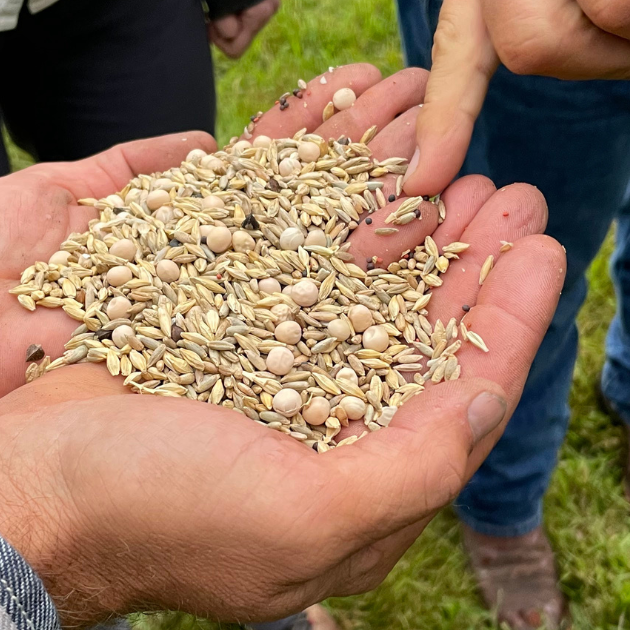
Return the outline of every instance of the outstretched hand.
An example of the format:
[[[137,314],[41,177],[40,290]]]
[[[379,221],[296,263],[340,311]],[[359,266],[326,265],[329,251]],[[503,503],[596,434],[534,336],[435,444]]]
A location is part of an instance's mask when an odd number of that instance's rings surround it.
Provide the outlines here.
[[[564,279],[565,254],[555,241],[541,235],[546,225],[546,207],[540,192],[521,184],[497,191],[485,177],[470,177],[457,182],[442,195],[449,212],[439,227],[434,205],[423,204],[423,219],[403,227],[395,240],[379,238],[372,232],[401,200],[374,214],[371,228],[362,223],[352,237],[356,261],[378,250],[386,263],[432,234],[439,247],[459,239],[471,244],[432,296],[432,314],[444,319],[461,316],[463,303],[472,307],[465,320],[483,338],[492,352],[485,354],[467,344],[459,353],[463,378],[433,386],[401,407],[388,429],[371,434],[352,445],[320,455],[229,410],[188,400],[132,395],[100,366],[84,364],[63,368],[19,389],[25,346],[40,339],[58,352],[76,324],[59,311],[25,313],[2,298],[0,315],[3,343],[10,348],[2,357],[1,377],[9,394],[0,401],[0,429],[5,447],[0,453],[0,472],[7,481],[0,511],[0,530],[31,562],[63,609],[66,622],[90,623],[114,612],[172,607],[226,620],[277,619],[330,595],[348,595],[376,586],[440,508],[456,496],[500,435],[519,398],[533,358],[552,317]],[[80,163],[34,167],[0,182],[4,226],[0,236],[6,286],[17,283],[20,271],[35,259],[47,260],[70,231],[84,231],[94,211],[76,205],[79,197],[100,197],[118,191],[135,173],[155,171],[178,163],[194,145],[212,151],[214,141],[204,134],[186,134],[125,145]],[[268,111],[257,126],[256,133],[285,138],[304,127],[325,137],[344,134],[356,139],[374,123],[381,129],[370,145],[377,158],[410,157],[414,150],[413,123],[428,75],[420,70],[406,70],[383,81],[371,65],[343,67],[312,81],[303,100],[291,97],[289,109]],[[321,124],[321,111],[337,89],[350,86],[359,97],[354,107]],[[481,288],[478,269],[489,254],[497,255],[501,240],[515,242],[512,250],[502,254]],[[387,179],[386,194],[396,185]]]

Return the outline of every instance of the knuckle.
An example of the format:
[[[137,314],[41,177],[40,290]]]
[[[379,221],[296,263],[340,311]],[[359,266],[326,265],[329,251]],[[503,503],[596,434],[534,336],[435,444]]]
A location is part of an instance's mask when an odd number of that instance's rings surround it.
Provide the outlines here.
[[[545,30],[539,32],[523,33],[518,37],[506,37],[496,44],[497,53],[503,64],[512,72],[519,75],[544,74],[555,65],[556,53],[556,46],[552,39],[545,35]]]
[[[442,55],[450,49],[450,47],[456,44],[461,36],[459,30],[449,15],[443,12],[438,23],[434,36],[432,53],[433,59]]]

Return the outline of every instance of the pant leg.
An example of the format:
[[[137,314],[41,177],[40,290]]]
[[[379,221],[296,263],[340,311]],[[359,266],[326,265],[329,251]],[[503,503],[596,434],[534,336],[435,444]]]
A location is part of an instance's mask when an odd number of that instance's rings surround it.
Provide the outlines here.
[[[0,87],[0,103],[7,123],[14,137],[41,160],[73,160],[101,151],[116,143],[133,139],[192,129],[214,130],[215,100],[211,58],[200,0],[108,0],[102,3],[79,0],[60,0],[52,6],[34,15],[23,9],[16,30],[1,34],[0,50],[13,61],[3,67],[3,81]]]
[[[606,345],[607,358],[602,377],[602,392],[626,423],[630,425],[630,188],[627,202],[617,219],[616,249],[611,260],[611,273],[615,287],[617,299],[617,311],[609,329]]]
[[[613,217],[622,206],[630,172],[630,84],[621,82],[565,82],[539,77],[517,77],[501,67],[493,79],[481,116],[476,125],[471,145],[462,173],[481,173],[490,177],[499,187],[517,181],[523,181],[536,185],[546,197],[550,214],[547,232],[559,240],[567,249],[568,265],[566,282],[556,315],[533,364],[521,401],[502,438],[457,501],[456,508],[461,518],[477,531],[492,535],[512,536],[525,533],[540,524],[542,502],[569,419],[568,397],[577,350],[576,316],[586,294],[585,271],[599,249]],[[435,30],[438,1],[398,0],[406,54],[409,64],[425,64],[431,43],[423,33]],[[415,19],[421,26],[402,22]],[[417,12],[415,18],[410,8],[413,4]]]

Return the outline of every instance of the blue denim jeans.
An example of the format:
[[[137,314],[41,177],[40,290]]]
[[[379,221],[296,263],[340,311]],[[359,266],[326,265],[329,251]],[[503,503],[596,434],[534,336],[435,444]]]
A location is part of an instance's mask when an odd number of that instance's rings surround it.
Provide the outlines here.
[[[549,78],[516,76],[502,66],[494,77],[461,174],[480,173],[490,177],[498,187],[517,181],[536,185],[546,197],[550,213],[547,231],[565,246],[568,258],[567,277],[556,315],[536,357],[520,403],[501,440],[455,503],[460,518],[478,532],[497,536],[514,536],[526,533],[541,523],[542,503],[569,420],[568,397],[577,350],[576,316],[588,291],[584,273],[600,247],[614,217],[618,222],[617,245],[611,266],[618,298],[618,310],[607,337],[607,358],[602,381],[603,393],[630,424],[630,82],[564,82]],[[429,68],[432,39],[440,7],[440,0],[397,0],[406,63]]]

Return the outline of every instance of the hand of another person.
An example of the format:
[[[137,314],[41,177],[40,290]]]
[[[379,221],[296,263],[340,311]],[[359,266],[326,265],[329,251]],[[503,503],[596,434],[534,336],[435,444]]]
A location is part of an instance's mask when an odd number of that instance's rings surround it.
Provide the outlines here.
[[[434,41],[432,69],[426,92],[425,103],[417,118],[417,152],[404,188],[408,194],[436,194],[445,188],[457,174],[463,163],[470,141],[474,124],[483,104],[490,80],[500,62],[513,72],[526,75],[541,75],[570,80],[595,79],[629,79],[630,74],[630,5],[625,0],[449,0],[444,0]]]
[[[248,48],[257,34],[269,21],[277,11],[280,5],[280,0],[263,0],[257,4],[241,12],[216,19],[208,22],[208,36],[211,42],[217,46],[227,56],[235,59],[240,57]]]
[[[373,226],[362,223],[352,237],[357,262],[376,251],[388,263],[432,233],[439,247],[458,239],[471,243],[432,296],[432,313],[444,320],[461,316],[463,303],[472,307],[465,319],[492,350],[486,354],[468,345],[459,351],[462,379],[433,386],[401,408],[388,429],[370,434],[352,445],[318,455],[284,435],[271,431],[232,411],[189,400],[133,395],[100,366],[84,364],[63,368],[16,390],[23,352],[35,333],[58,351],[75,325],[62,311],[15,311],[0,302],[3,351],[2,376],[14,391],[0,400],[2,449],[0,453],[0,531],[38,571],[61,610],[64,623],[88,624],[115,612],[171,608],[226,620],[275,619],[332,595],[348,595],[377,586],[438,510],[457,495],[499,436],[518,401],[529,367],[553,314],[564,278],[565,256],[558,243],[543,235],[547,210],[540,192],[521,184],[497,191],[487,179],[473,176],[458,181],[442,195],[449,212],[439,227],[434,205],[423,204],[423,219],[403,227],[395,239],[379,238],[372,232],[401,200],[373,214]],[[77,198],[103,196],[121,189],[134,174],[164,169],[179,162],[195,144],[210,152],[215,144],[206,134],[186,134],[127,144],[76,164],[37,166],[0,181],[2,277],[17,283],[20,271],[35,259],[47,260],[70,231],[84,231],[95,210],[77,205]],[[344,134],[356,139],[373,123],[381,129],[370,144],[376,158],[409,157],[415,144],[410,129],[426,80],[426,72],[410,69],[382,81],[375,67],[360,65],[338,69],[312,81],[303,100],[291,97],[286,111],[275,108],[263,116],[255,133],[285,138],[304,127],[325,137]],[[338,88],[351,86],[359,97],[354,107],[321,124],[321,111]],[[480,266],[490,253],[498,254],[501,240],[515,241],[513,250],[501,255],[482,287],[478,282]],[[394,186],[391,176],[386,180],[386,193]]]

